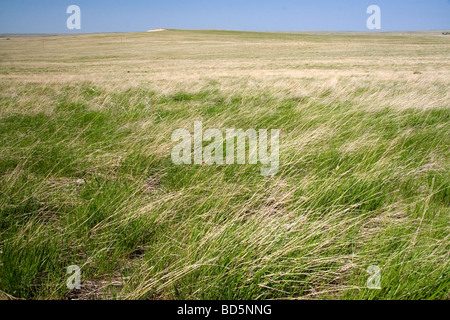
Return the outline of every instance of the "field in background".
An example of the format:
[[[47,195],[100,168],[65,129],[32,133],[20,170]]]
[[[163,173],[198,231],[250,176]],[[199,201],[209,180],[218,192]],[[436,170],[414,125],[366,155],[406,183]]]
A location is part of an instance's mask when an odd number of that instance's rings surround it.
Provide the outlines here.
[[[448,299],[450,287],[449,189],[450,99],[450,37],[438,34],[305,34],[169,30],[149,33],[0,38],[0,298],[146,299],[264,299],[268,298],[331,299]],[[204,128],[280,129],[280,170],[273,178],[260,176],[260,165],[174,165],[170,159],[172,131],[178,128],[193,130],[193,121],[202,119]],[[81,266],[82,289],[71,291],[66,286],[68,265]],[[374,264],[381,268],[381,290],[366,289],[367,268]]]

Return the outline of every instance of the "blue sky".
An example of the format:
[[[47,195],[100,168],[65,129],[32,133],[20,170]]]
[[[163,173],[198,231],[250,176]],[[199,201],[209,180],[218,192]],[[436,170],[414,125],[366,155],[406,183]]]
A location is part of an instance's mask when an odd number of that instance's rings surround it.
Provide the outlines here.
[[[107,1],[99,0],[0,0],[0,33],[62,33],[123,32],[144,31],[155,28],[196,29],[215,29],[261,31],[325,31],[367,31],[366,21],[369,16],[366,12],[368,6],[374,4],[381,8],[381,31],[416,30],[435,30],[450,29],[450,0],[272,0],[162,0],[158,1],[148,0],[111,0]],[[81,30],[67,30],[66,21],[69,16],[66,12],[67,7],[74,4],[81,8]]]

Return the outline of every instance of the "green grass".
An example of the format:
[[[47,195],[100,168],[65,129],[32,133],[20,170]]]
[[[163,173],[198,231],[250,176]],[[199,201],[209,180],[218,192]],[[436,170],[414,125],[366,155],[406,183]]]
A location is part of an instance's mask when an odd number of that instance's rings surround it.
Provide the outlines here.
[[[2,245],[0,280],[2,291],[21,298],[63,298],[66,294],[64,269],[71,264],[83,265],[83,280],[116,277],[132,279],[121,289],[132,294],[141,281],[152,279],[156,284],[139,292],[137,298],[159,295],[168,298],[240,299],[298,297],[314,289],[345,286],[363,288],[356,290],[341,290],[346,298],[446,298],[448,293],[448,170],[423,170],[432,153],[435,159],[447,159],[449,109],[362,112],[347,106],[324,107],[313,105],[304,110],[295,99],[277,99],[263,96],[225,98],[219,90],[191,93],[181,92],[159,98],[153,105],[163,119],[141,107],[126,105],[127,98],[137,95],[151,99],[154,93],[130,90],[113,93],[112,106],[99,110],[90,110],[89,105],[95,97],[87,91],[76,102],[68,98],[73,87],[59,93],[57,106],[53,114],[38,113],[34,115],[12,114],[0,120],[2,195],[0,216]],[[161,136],[162,127],[175,127],[179,120],[187,116],[183,110],[189,102],[190,115],[204,115],[212,124],[226,113],[227,125],[261,128],[269,126],[285,128],[285,141],[324,125],[333,127],[333,134],[324,139],[311,140],[301,151],[292,146],[282,148],[280,173],[270,180],[259,175],[257,166],[175,166],[168,155],[157,157],[142,150],[160,143],[170,143],[170,135]],[[372,264],[381,265],[384,289],[377,291],[363,289],[366,276],[363,267]],[[343,151],[343,145],[365,134],[376,136],[376,143],[361,146],[352,152]],[[156,191],[148,195],[143,188],[148,177],[158,177],[159,183]],[[251,117],[242,117],[243,108],[276,109],[275,113],[261,112]],[[132,122],[152,120],[156,123],[142,132]],[[392,212],[404,213],[398,222],[388,215]],[[365,235],[371,227],[377,230],[373,235]],[[348,265],[352,272],[341,271]],[[331,296],[341,292],[326,291]],[[287,186],[278,187],[282,179]]]
[[[335,97],[333,88],[320,89],[317,95],[284,94],[263,87],[251,92],[227,92],[218,82],[209,81],[199,89],[186,88],[164,92],[142,84],[127,88],[112,88],[106,84],[86,81],[49,85],[37,82],[20,85],[2,83],[0,132],[0,296],[28,299],[105,298],[148,299],[271,299],[275,298],[352,299],[448,299],[450,290],[449,241],[449,179],[450,111],[448,104],[431,108],[396,108],[386,105],[373,110],[355,102],[362,95],[377,92],[384,84],[361,86],[344,97]],[[172,131],[183,126],[192,131],[194,120],[203,120],[203,128],[281,129],[280,170],[273,178],[259,175],[260,165],[174,165],[170,157]],[[66,288],[66,268],[73,263],[82,267],[82,290],[73,292]],[[366,289],[367,269],[371,264],[381,267],[381,290]],[[258,37],[270,42],[274,35],[244,33],[236,35],[238,41]],[[287,41],[295,41],[300,35],[285,35]],[[319,35],[310,35],[305,38],[323,42]],[[394,86],[390,93],[399,97]]]

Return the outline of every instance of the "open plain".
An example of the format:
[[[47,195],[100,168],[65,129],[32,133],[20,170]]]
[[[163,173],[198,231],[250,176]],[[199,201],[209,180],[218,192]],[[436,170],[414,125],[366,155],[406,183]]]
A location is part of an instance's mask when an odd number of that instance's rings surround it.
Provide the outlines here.
[[[338,299],[448,299],[450,290],[449,159],[450,129],[450,36],[434,33],[277,33],[214,31],[163,30],[158,32],[20,37],[5,35],[0,38],[0,297],[6,299]],[[280,129],[280,167],[275,176],[261,176],[259,165],[175,165],[171,159],[171,133],[180,127],[192,131],[194,121],[202,121],[205,128]],[[69,290],[66,284],[70,264],[81,267],[81,289]],[[372,278],[370,266],[379,267],[380,290],[367,288]]]

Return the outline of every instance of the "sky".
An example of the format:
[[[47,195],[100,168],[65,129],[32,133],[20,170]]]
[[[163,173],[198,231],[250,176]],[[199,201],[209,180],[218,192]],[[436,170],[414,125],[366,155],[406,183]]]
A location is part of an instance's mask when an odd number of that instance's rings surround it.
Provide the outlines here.
[[[125,0],[121,1],[113,0],[0,0],[0,33],[84,33],[145,31],[155,28],[186,29],[211,29],[257,31],[402,31],[427,30],[450,30],[450,0],[190,0]],[[366,11],[370,5],[379,5],[381,13],[381,30],[368,30],[366,22],[370,15]],[[66,22],[70,15],[66,11],[69,5],[77,5],[80,9],[81,30],[67,28]]]

